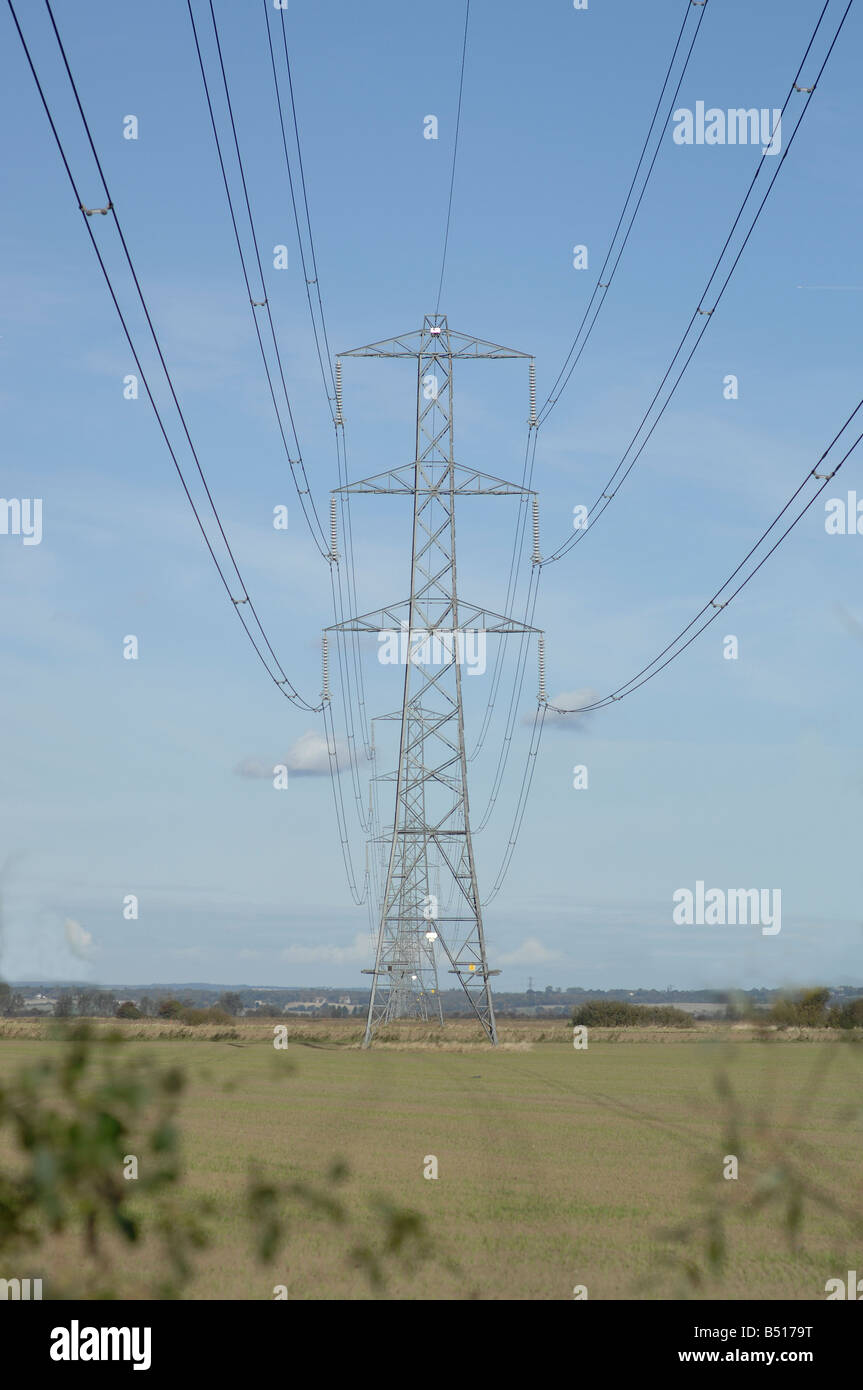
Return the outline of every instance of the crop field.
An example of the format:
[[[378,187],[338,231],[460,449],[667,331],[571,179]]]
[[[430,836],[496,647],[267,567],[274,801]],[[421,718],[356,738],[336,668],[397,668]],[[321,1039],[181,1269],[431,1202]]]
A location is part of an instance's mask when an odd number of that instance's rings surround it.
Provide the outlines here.
[[[183,1204],[209,1199],[208,1242],[196,1255],[184,1298],[271,1299],[279,1285],[290,1299],[644,1299],[691,1298],[824,1299],[826,1280],[863,1267],[863,1046],[816,1034],[766,1039],[712,1028],[591,1037],[587,1050],[575,1050],[565,1025],[503,1025],[499,1050],[471,1044],[455,1024],[444,1048],[403,1029],[369,1052],[356,1047],[357,1024],[290,1025],[288,1049],[274,1049],[271,1028],[258,1024],[228,1029],[230,1036],[168,1036],[171,1025],[151,1025],[113,1050],[186,1074],[178,1113]],[[130,1246],[113,1237],[100,1247],[99,1266],[120,1297],[140,1296],[155,1278],[161,1253],[147,1232],[147,1197],[141,1197],[143,1238]],[[0,1034],[0,1086],[18,1069],[58,1055],[64,1044],[48,1038],[45,1024],[23,1021]],[[33,1273],[84,1295],[80,1236],[48,1234],[39,1250],[27,1258]],[[260,1206],[282,1227],[267,1260],[255,1246],[248,1211],[249,1173],[254,1167]],[[17,1162],[4,1135],[3,1162]],[[135,1134],[123,1142],[135,1154]]]

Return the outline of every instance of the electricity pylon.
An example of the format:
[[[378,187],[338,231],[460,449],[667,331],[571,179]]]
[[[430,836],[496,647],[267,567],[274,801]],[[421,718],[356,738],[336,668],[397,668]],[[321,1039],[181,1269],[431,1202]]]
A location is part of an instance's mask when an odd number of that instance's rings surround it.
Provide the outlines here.
[[[432,1013],[436,1013],[441,1024],[443,1020],[434,943],[437,938],[434,920],[429,914],[429,904],[440,895],[431,895],[431,868],[427,860],[418,859],[413,873],[401,875],[393,884],[399,898],[391,915],[392,932],[387,944],[386,968],[388,991],[385,1018],[415,1017],[427,1022]],[[425,823],[425,782],[422,773],[425,719],[436,716],[412,703],[407,710],[408,721],[405,783],[408,815],[413,826],[420,829]],[[378,781],[398,784],[398,772],[382,774]],[[404,711],[378,718],[404,720]],[[425,931],[419,931],[419,922],[425,922]]]
[[[462,668],[470,640],[484,652],[486,634],[526,634],[538,630],[459,598],[457,589],[455,497],[462,495],[531,495],[529,490],[454,461],[452,364],[455,359],[520,358],[531,361],[531,424],[535,421],[533,365],[530,355],[448,329],[446,315],[426,316],[422,329],[340,354],[357,357],[415,358],[417,362],[416,448],[413,462],[338,489],[346,492],[413,496],[412,566],[409,599],[334,625],[332,631],[375,633],[392,639],[405,668],[395,806],[374,966],[364,1043],[367,1048],[381,1023],[403,1016],[428,1017],[431,993],[437,994],[435,945],[438,941],[490,1042],[498,1043],[493,1003],[487,955],[471,834],[462,699]]]

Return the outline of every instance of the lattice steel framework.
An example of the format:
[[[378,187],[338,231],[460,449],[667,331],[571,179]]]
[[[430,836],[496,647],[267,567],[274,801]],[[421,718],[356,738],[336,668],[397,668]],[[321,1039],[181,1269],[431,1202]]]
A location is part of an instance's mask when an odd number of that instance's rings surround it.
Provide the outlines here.
[[[382,1023],[398,1017],[439,1015],[442,1023],[435,952],[438,942],[492,1045],[497,1042],[493,1002],[487,956],[471,834],[462,699],[462,664],[469,644],[484,643],[487,634],[531,633],[537,630],[460,598],[457,591],[455,498],[460,495],[525,495],[528,490],[455,462],[453,450],[453,361],[458,358],[528,358],[526,354],[448,329],[446,315],[426,316],[422,330],[353,350],[340,356],[413,357],[417,362],[416,452],[412,463],[346,486],[341,492],[413,495],[412,561],[409,599],[337,624],[330,630],[389,634],[398,639],[406,663],[394,814],[376,950],[364,1047]]]

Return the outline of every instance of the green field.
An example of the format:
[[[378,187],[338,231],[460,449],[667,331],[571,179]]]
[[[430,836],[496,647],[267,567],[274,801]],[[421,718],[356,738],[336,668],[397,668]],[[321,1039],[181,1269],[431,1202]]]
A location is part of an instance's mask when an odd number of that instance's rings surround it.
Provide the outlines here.
[[[823,1299],[826,1279],[863,1267],[863,1163],[863,1048],[834,1041],[732,1041],[711,1030],[654,1041],[592,1041],[586,1052],[558,1042],[466,1051],[380,1047],[366,1052],[332,1042],[332,1031],[308,1029],[283,1052],[240,1028],[235,1041],[127,1040],[121,1051],[183,1068],[188,1080],[180,1111],[185,1192],[212,1198],[211,1244],[196,1257],[197,1273],[184,1296],[205,1299],[270,1299],[277,1284],[287,1285],[289,1299],[572,1299],[575,1285],[586,1286],[589,1299],[694,1297]],[[290,1198],[288,1240],[270,1264],[253,1255],[242,1199],[251,1160],[273,1180],[304,1184],[314,1194],[336,1194],[349,1218],[338,1225],[304,1196]],[[351,1253],[356,1243],[381,1246],[376,1197],[421,1215],[427,1240],[381,1256],[386,1282],[376,1289]],[[122,1297],[134,1296],[156,1269],[156,1250],[148,1243],[115,1250],[112,1273]],[[66,1234],[27,1259],[32,1272],[73,1284],[81,1255],[78,1237]],[[0,1081],[20,1066],[57,1053],[62,1043],[0,1037]],[[345,1163],[349,1174],[334,1187],[326,1179],[334,1159]],[[739,1160],[739,1178],[723,1179],[723,1158],[732,1152]],[[430,1155],[438,1160],[437,1180],[422,1176]]]

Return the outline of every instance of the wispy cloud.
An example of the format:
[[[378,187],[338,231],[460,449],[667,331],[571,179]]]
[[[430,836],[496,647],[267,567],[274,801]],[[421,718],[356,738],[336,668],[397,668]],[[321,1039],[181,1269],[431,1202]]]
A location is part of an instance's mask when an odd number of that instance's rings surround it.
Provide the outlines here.
[[[67,918],[64,923],[64,933],[67,945],[72,954],[77,958],[86,961],[91,960],[93,941],[92,935],[75,919]]]
[[[276,765],[275,763],[267,763],[260,759],[248,757],[239,762],[233,769],[234,775],[247,779],[264,779],[274,775],[273,770]]]
[[[863,622],[860,621],[851,610],[841,603],[834,604],[834,610],[845,628],[850,634],[859,640],[863,640]]]
[[[536,938],[531,937],[524,940],[521,945],[512,952],[500,956],[503,965],[528,965],[545,963],[559,959],[556,953],[548,949]]]
[[[319,945],[313,946],[291,946],[283,949],[281,955],[284,960],[296,965],[317,965],[331,964],[340,965],[364,961],[369,957],[371,948],[367,934],[357,933],[352,944],[344,947]]]

